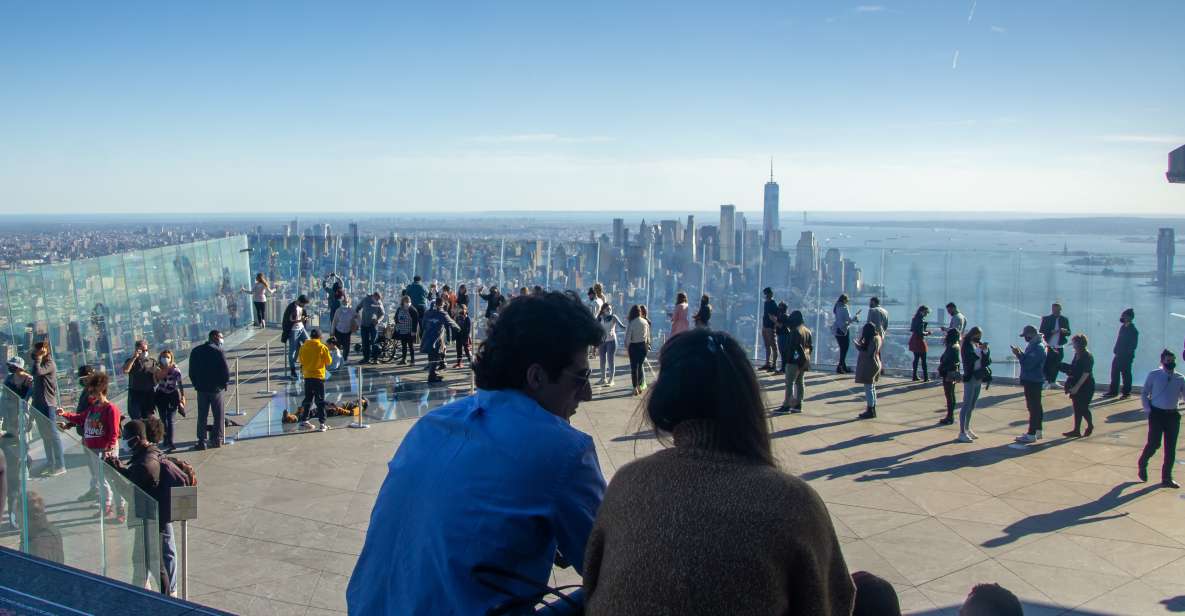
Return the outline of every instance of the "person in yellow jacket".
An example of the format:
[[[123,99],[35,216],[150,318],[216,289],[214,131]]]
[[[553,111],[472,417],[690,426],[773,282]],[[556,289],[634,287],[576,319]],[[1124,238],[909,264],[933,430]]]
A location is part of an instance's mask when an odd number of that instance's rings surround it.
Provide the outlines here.
[[[326,376],[326,369],[332,362],[332,357],[327,347],[321,340],[321,333],[318,329],[314,329],[309,333],[310,338],[301,345],[298,354],[304,379],[305,389],[304,397],[302,402],[299,428],[307,430],[314,429],[309,419],[312,412],[312,404],[316,406],[316,416],[319,422],[319,431],[324,432],[330,428],[326,423],[324,383]]]

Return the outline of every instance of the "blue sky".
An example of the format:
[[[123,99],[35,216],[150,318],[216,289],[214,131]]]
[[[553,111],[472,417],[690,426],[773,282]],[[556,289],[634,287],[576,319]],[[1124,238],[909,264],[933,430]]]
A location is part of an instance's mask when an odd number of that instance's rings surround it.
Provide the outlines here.
[[[758,210],[771,155],[783,193],[783,210],[1047,211],[1053,213],[1165,213],[1182,211],[1185,189],[1164,183],[1165,153],[1185,141],[1185,2],[960,1],[719,3],[489,3],[437,6],[385,3],[24,3],[2,0],[0,18],[0,211],[291,211],[706,210],[729,201],[743,210]]]

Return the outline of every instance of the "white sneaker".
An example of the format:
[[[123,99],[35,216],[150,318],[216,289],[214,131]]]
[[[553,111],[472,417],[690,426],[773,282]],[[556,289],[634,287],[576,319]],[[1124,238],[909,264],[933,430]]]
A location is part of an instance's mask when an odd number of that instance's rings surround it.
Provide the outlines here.
[[[303,430],[308,430],[313,429],[313,425],[308,421],[303,421],[298,424],[299,428]]]
[[[1033,443],[1037,441],[1039,437],[1035,435],[1030,434],[1026,434],[1016,437],[1015,441],[1019,443],[1025,443],[1023,444]]]
[[[972,430],[968,428],[968,429],[965,430],[966,434],[972,439],[977,439],[979,438],[977,434]]]
[[[607,387],[612,387],[614,386],[614,382],[611,378],[606,384]]]
[[[326,424],[321,424],[318,429],[319,432],[325,432],[329,430],[331,428]]]
[[[1040,430],[1038,430],[1035,435],[1035,440],[1041,440],[1043,437],[1043,432]]]
[[[967,433],[963,432],[958,435],[957,442],[964,443],[972,443],[973,439]]]

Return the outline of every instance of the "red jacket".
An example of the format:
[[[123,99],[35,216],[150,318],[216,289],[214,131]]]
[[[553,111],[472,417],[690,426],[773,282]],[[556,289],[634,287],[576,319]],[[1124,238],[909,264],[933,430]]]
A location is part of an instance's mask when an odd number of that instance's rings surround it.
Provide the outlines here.
[[[82,411],[77,413],[66,413],[61,416],[70,424],[83,426],[83,443],[87,448],[95,450],[106,450],[116,447],[120,433],[120,411],[111,401],[104,404],[92,404]]]

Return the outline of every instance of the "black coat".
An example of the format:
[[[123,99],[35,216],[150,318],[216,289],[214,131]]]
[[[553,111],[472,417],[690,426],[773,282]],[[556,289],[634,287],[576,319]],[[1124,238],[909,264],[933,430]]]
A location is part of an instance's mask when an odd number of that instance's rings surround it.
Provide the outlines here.
[[[1127,358],[1134,357],[1138,344],[1139,333],[1135,325],[1129,322],[1122,325],[1119,329],[1113,351],[1116,356]]]
[[[208,342],[194,348],[190,355],[189,362],[189,379],[196,391],[210,393],[222,391],[226,389],[230,379],[229,368],[224,352],[218,347]]]

